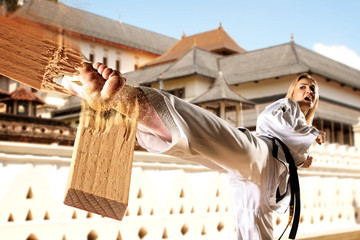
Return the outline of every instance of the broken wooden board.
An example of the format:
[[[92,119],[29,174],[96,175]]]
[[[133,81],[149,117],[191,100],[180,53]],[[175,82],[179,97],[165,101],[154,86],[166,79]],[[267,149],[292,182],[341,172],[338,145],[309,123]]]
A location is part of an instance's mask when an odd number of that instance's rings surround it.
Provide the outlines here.
[[[130,118],[120,114],[120,111],[104,112],[94,111],[87,106],[83,108],[79,126],[77,132],[64,203],[68,205],[115,219],[121,220],[125,213],[128,202],[131,173],[135,142],[135,136],[137,124],[138,108],[131,109],[132,113],[126,114]],[[73,76],[78,74],[78,69],[83,63],[81,52],[69,42],[64,34],[51,31],[22,23],[0,16],[0,74],[39,90],[53,91],[70,94],[65,88],[52,80],[62,75]]]
[[[129,114],[132,118],[126,117],[119,112],[112,110],[104,112],[99,112],[83,106],[80,123],[78,127],[68,181],[64,203],[68,205],[115,219],[121,220],[125,213],[128,203],[131,174],[137,124],[137,119],[138,113],[133,114]]]
[[[30,25],[24,27],[24,23],[20,23],[6,17],[0,15],[0,74],[36,89],[41,90],[54,91],[70,94],[65,88],[53,81],[54,78],[59,78],[61,74],[71,76],[78,74],[78,68],[82,66],[83,60],[80,49],[74,46],[72,41],[62,34],[51,31]]]

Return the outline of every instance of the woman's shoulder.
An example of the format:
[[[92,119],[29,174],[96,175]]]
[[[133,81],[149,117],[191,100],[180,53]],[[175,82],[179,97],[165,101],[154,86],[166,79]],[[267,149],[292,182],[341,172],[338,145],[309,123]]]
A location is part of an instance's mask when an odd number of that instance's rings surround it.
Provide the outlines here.
[[[274,102],[275,103],[279,104],[283,104],[296,105],[297,103],[295,100],[285,97],[283,98],[282,98]]]
[[[289,98],[282,98],[278,100],[267,106],[267,108],[269,108],[273,109],[279,107],[293,108],[298,106],[297,102]]]

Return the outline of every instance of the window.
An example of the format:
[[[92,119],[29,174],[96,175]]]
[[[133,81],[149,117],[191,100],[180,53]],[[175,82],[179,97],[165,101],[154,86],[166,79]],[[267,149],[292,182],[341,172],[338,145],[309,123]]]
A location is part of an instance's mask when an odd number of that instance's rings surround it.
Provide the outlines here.
[[[93,63],[94,63],[94,53],[90,53],[89,56],[89,61]]]
[[[139,67],[139,57],[137,56],[135,56],[135,59],[134,70],[137,70]]]
[[[120,59],[117,59],[115,65],[115,70],[120,71]]]
[[[180,88],[176,89],[165,91],[175,96],[180,98],[184,98],[185,96],[185,89],[183,88]]]

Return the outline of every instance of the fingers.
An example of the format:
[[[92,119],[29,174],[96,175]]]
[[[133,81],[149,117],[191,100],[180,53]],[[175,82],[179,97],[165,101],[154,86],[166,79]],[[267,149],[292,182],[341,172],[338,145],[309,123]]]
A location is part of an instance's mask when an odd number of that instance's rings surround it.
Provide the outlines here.
[[[323,132],[321,131],[316,139],[316,142],[320,145],[325,142],[325,132]]]
[[[326,136],[326,132],[322,131],[319,132],[319,139],[320,137],[319,141],[320,139],[320,144],[325,142]]]
[[[314,157],[308,156],[306,160],[303,164],[302,167],[305,168],[309,168],[312,164],[313,158]]]
[[[112,74],[110,78],[106,81],[101,92],[101,95],[104,99],[108,99],[114,97],[124,86],[126,81],[127,80],[119,75],[121,74]]]
[[[109,68],[107,68],[103,71],[102,75],[104,79],[109,79],[110,74],[114,71],[113,70]]]
[[[105,69],[107,69],[107,66],[103,64],[101,64],[98,68],[98,70],[97,68],[98,73],[102,75]]]
[[[97,70],[98,70],[99,66],[102,65],[100,62],[97,62],[93,64],[93,68]]]
[[[84,85],[84,87],[90,95],[99,94],[103,100],[110,100],[114,98],[125,85],[126,79],[122,77],[119,71],[115,71],[112,69],[101,63],[97,62],[92,65],[86,64],[83,69],[80,70],[80,74],[82,77],[82,82]]]
[[[93,64],[93,68],[98,71],[99,74],[102,75],[103,78],[107,80],[114,71],[115,70],[113,70],[105,65],[101,63],[98,62]]]

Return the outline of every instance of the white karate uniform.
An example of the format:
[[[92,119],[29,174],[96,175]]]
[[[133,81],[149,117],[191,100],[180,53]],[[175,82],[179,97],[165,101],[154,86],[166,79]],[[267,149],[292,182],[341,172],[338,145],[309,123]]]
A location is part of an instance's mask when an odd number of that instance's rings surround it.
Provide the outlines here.
[[[285,193],[287,188],[288,168],[284,154],[279,146],[278,162],[272,155],[272,141],[266,138],[255,136],[246,129],[239,129],[232,127],[229,123],[206,110],[163,92],[149,88],[141,87],[172,136],[172,142],[165,142],[150,130],[141,125],[138,126],[137,138],[140,145],[150,152],[167,154],[196,162],[215,170],[228,174],[237,230],[238,239],[247,239],[251,240],[264,239],[272,239],[272,210],[277,210],[285,213],[289,203],[289,196],[280,203],[275,203],[276,190],[279,186],[280,193]],[[295,101],[285,98],[270,105],[258,116],[257,129],[259,134],[276,136],[287,144],[294,158],[296,165],[302,164],[305,159],[306,152],[318,135],[318,131],[314,127],[306,125],[305,118],[301,111],[299,106]]]

